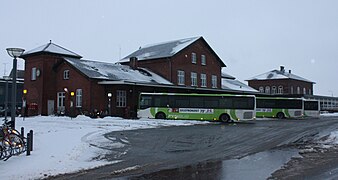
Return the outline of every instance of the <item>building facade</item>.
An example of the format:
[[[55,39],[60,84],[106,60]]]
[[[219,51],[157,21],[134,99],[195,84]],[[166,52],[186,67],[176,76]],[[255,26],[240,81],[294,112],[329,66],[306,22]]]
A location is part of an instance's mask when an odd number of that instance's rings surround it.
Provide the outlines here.
[[[193,37],[195,38],[190,38],[150,45],[145,46],[136,51],[119,61],[122,64],[147,68],[160,75],[177,86],[202,88],[221,89],[221,68],[226,66],[205,40],[203,37]],[[133,57],[137,57],[133,62],[128,60]]]
[[[254,77],[248,80],[248,85],[261,93],[275,95],[313,95],[313,84],[315,84],[316,83],[301,77],[294,74],[293,74],[290,69],[287,73],[282,65],[279,70],[273,70],[263,74]]]
[[[166,43],[160,43],[156,45],[144,47],[128,56],[118,63],[108,63],[89,60],[85,60],[79,55],[51,42],[47,44],[26,52],[21,56],[25,61],[25,73],[24,88],[28,92],[22,97],[26,100],[28,109],[28,115],[47,115],[56,114],[75,115],[82,114],[89,115],[102,114],[115,116],[132,117],[136,117],[138,101],[140,92],[162,92],[185,93],[217,93],[240,92],[230,88],[222,89],[221,78],[221,68],[226,66],[222,61],[206,42],[202,37],[173,41]]]

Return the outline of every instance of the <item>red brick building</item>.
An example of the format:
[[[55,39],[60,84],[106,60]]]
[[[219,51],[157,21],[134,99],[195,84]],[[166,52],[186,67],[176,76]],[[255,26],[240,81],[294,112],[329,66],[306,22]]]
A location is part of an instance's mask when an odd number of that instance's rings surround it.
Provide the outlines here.
[[[280,70],[273,70],[254,77],[248,80],[248,85],[262,93],[276,95],[274,94],[283,95],[313,95],[313,84],[315,84],[316,83],[301,77],[294,74],[290,70],[286,73],[284,66],[280,66]]]
[[[108,63],[89,60],[85,60],[79,55],[73,52],[51,42],[47,44],[26,52],[21,56],[25,61],[25,74],[24,87],[27,91],[23,98],[26,99],[28,109],[28,115],[39,115],[64,114],[68,115],[89,114],[96,112],[102,112],[107,115],[130,117],[131,116],[136,116],[139,92],[168,92],[201,93],[214,93],[245,92],[241,84],[234,83],[232,79],[228,86],[223,86],[222,81],[221,68],[226,66],[223,62],[206,42],[203,37],[185,39],[152,45],[141,48],[125,58],[118,63]],[[232,87],[237,85],[239,89],[231,90],[230,83]]]
[[[118,62],[127,65],[131,62],[129,60],[132,56],[137,58],[129,65],[147,68],[160,75],[175,85],[183,87],[209,88],[212,89],[221,89],[221,68],[226,66],[219,57],[208,44],[203,37],[193,37],[195,38],[190,38],[144,46]]]

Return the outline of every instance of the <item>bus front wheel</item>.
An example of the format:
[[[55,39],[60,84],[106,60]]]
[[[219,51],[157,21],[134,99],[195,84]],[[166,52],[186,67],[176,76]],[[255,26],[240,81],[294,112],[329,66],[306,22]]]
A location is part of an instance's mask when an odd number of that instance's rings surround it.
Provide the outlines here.
[[[278,113],[277,114],[277,118],[280,119],[284,119],[285,117],[284,113],[280,112]]]
[[[162,112],[158,112],[155,116],[156,119],[166,119],[166,115]]]
[[[226,122],[231,122],[231,120],[228,114],[222,114],[219,119],[221,120],[219,121]]]

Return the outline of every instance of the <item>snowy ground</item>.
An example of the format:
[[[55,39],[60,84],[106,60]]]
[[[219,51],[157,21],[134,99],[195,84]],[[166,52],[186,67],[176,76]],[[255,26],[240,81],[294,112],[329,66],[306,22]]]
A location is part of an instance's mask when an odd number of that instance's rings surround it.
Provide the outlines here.
[[[142,119],[138,120],[126,120],[121,118],[109,117],[102,119],[92,119],[84,116],[80,116],[72,119],[68,117],[47,117],[37,116],[39,117],[21,118],[16,118],[16,128],[24,127],[26,132],[32,129],[34,132],[34,150],[30,156],[23,155],[11,157],[8,161],[0,161],[0,180],[15,179],[34,179],[42,177],[81,170],[105,165],[118,162],[108,162],[104,160],[96,159],[100,154],[104,154],[104,150],[90,144],[99,144],[112,143],[107,139],[103,138],[103,134],[113,131],[117,131],[146,128],[155,128],[163,126],[179,126],[208,123],[199,121],[159,120]],[[338,144],[338,131],[333,131],[325,141],[325,145],[330,144]],[[324,114],[323,116],[338,116],[338,114]]]
[[[102,135],[108,132],[126,130],[146,128],[155,128],[163,126],[180,126],[207,123],[208,122],[194,121],[152,120],[147,119],[133,120],[126,120],[121,118],[109,117],[102,119],[92,119],[84,116],[80,116],[72,119],[68,117],[49,117],[37,116],[39,117],[21,118],[16,118],[16,128],[25,127],[25,134],[30,130],[34,130],[34,144],[33,151],[29,157],[24,154],[12,157],[6,161],[0,161],[0,180],[15,179],[33,179],[40,178],[45,176],[77,171],[81,170],[109,164],[117,162],[108,162],[104,160],[92,160],[101,154],[104,154],[103,150],[91,145],[92,144],[100,144],[109,143],[109,139],[104,139]]]

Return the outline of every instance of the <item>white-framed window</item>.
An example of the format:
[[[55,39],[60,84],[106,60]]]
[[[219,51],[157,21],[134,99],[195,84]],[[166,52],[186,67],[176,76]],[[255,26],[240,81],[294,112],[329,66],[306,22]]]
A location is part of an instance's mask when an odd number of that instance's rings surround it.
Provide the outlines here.
[[[260,93],[264,93],[264,87],[260,86],[262,87],[259,87],[259,91]]]
[[[63,75],[63,79],[68,80],[69,78],[69,70],[64,70]]]
[[[82,89],[76,89],[76,107],[82,107]]]
[[[212,84],[212,88],[217,88],[217,76],[216,75],[212,75],[212,82],[211,80]]]
[[[37,75],[36,72],[37,72],[37,68],[35,67],[33,67],[31,73],[31,80],[36,80]]]
[[[193,64],[196,64],[197,62],[197,58],[196,53],[191,53],[191,59]]]
[[[300,87],[298,85],[297,90],[297,94],[300,94]]]
[[[185,72],[181,70],[178,70],[177,74],[178,84],[179,85],[185,85]]]
[[[201,65],[206,65],[206,56],[205,55],[201,55]]]
[[[270,94],[270,87],[268,86],[265,87],[265,92],[266,94]]]
[[[65,111],[65,92],[58,92],[57,95],[57,112],[60,113]]]
[[[126,91],[122,90],[117,90],[116,97],[117,98],[116,101],[116,107],[126,107],[126,102],[127,100],[126,95]]]
[[[306,94],[306,88],[304,86],[303,90],[303,94]]]
[[[312,95],[312,92],[310,88],[308,91],[309,93],[307,94]]]
[[[283,94],[283,86],[279,86],[278,89],[278,94]]]
[[[276,86],[272,86],[272,89],[271,94],[276,94],[277,90],[276,91]]]
[[[191,86],[197,86],[197,73],[193,72],[191,72]]]
[[[201,74],[201,87],[206,87],[207,85],[207,81],[206,74]]]

